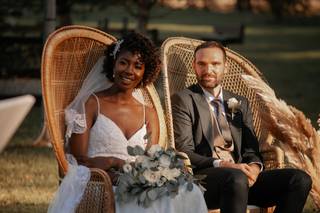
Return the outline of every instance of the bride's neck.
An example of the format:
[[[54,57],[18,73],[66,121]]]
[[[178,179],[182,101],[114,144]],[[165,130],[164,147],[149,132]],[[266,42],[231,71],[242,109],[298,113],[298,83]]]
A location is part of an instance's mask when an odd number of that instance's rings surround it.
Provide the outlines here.
[[[112,96],[116,99],[120,101],[127,101],[133,98],[132,93],[133,93],[133,89],[123,90],[117,87],[113,87],[113,85],[109,90],[105,91],[109,94],[108,95]]]

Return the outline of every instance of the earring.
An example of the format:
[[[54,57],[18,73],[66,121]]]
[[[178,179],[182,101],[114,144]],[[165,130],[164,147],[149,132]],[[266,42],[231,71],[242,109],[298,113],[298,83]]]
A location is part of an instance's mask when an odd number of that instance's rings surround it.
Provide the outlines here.
[[[113,73],[112,77],[115,78],[115,73]]]

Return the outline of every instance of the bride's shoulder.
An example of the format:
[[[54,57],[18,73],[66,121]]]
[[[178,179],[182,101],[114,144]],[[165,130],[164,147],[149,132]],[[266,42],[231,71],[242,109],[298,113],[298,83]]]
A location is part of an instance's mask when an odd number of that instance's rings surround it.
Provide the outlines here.
[[[97,101],[98,97],[96,95],[92,94],[91,94],[85,104],[86,109],[91,108],[97,108],[98,104],[98,99]]]
[[[94,120],[97,114],[99,106],[98,100],[97,96],[96,96],[92,94],[92,96],[91,94],[85,104],[85,110],[87,119],[89,118],[90,120]]]

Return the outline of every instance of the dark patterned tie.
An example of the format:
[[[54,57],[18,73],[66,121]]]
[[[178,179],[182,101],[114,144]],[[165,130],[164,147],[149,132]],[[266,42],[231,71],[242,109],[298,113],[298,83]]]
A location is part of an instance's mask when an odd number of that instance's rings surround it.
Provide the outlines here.
[[[223,107],[222,103],[220,99],[215,99],[212,101],[211,102],[215,108],[216,112],[216,119],[222,136],[225,141],[225,148],[228,148],[232,146],[232,138],[230,128],[225,117],[222,112],[223,111]]]

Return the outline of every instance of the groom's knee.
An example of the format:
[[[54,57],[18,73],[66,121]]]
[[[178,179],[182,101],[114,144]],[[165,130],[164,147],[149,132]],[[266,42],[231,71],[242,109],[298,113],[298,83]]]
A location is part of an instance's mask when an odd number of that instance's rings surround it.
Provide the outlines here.
[[[292,190],[296,190],[302,192],[308,193],[311,189],[312,185],[312,180],[310,176],[305,172],[301,170],[295,169],[294,171],[293,169],[293,174],[291,179],[290,182],[290,187],[292,187]]]
[[[231,193],[241,195],[247,195],[249,189],[249,185],[247,176],[240,170],[235,170],[231,172],[227,178],[224,186],[223,187],[224,189],[229,191],[229,193]]]

